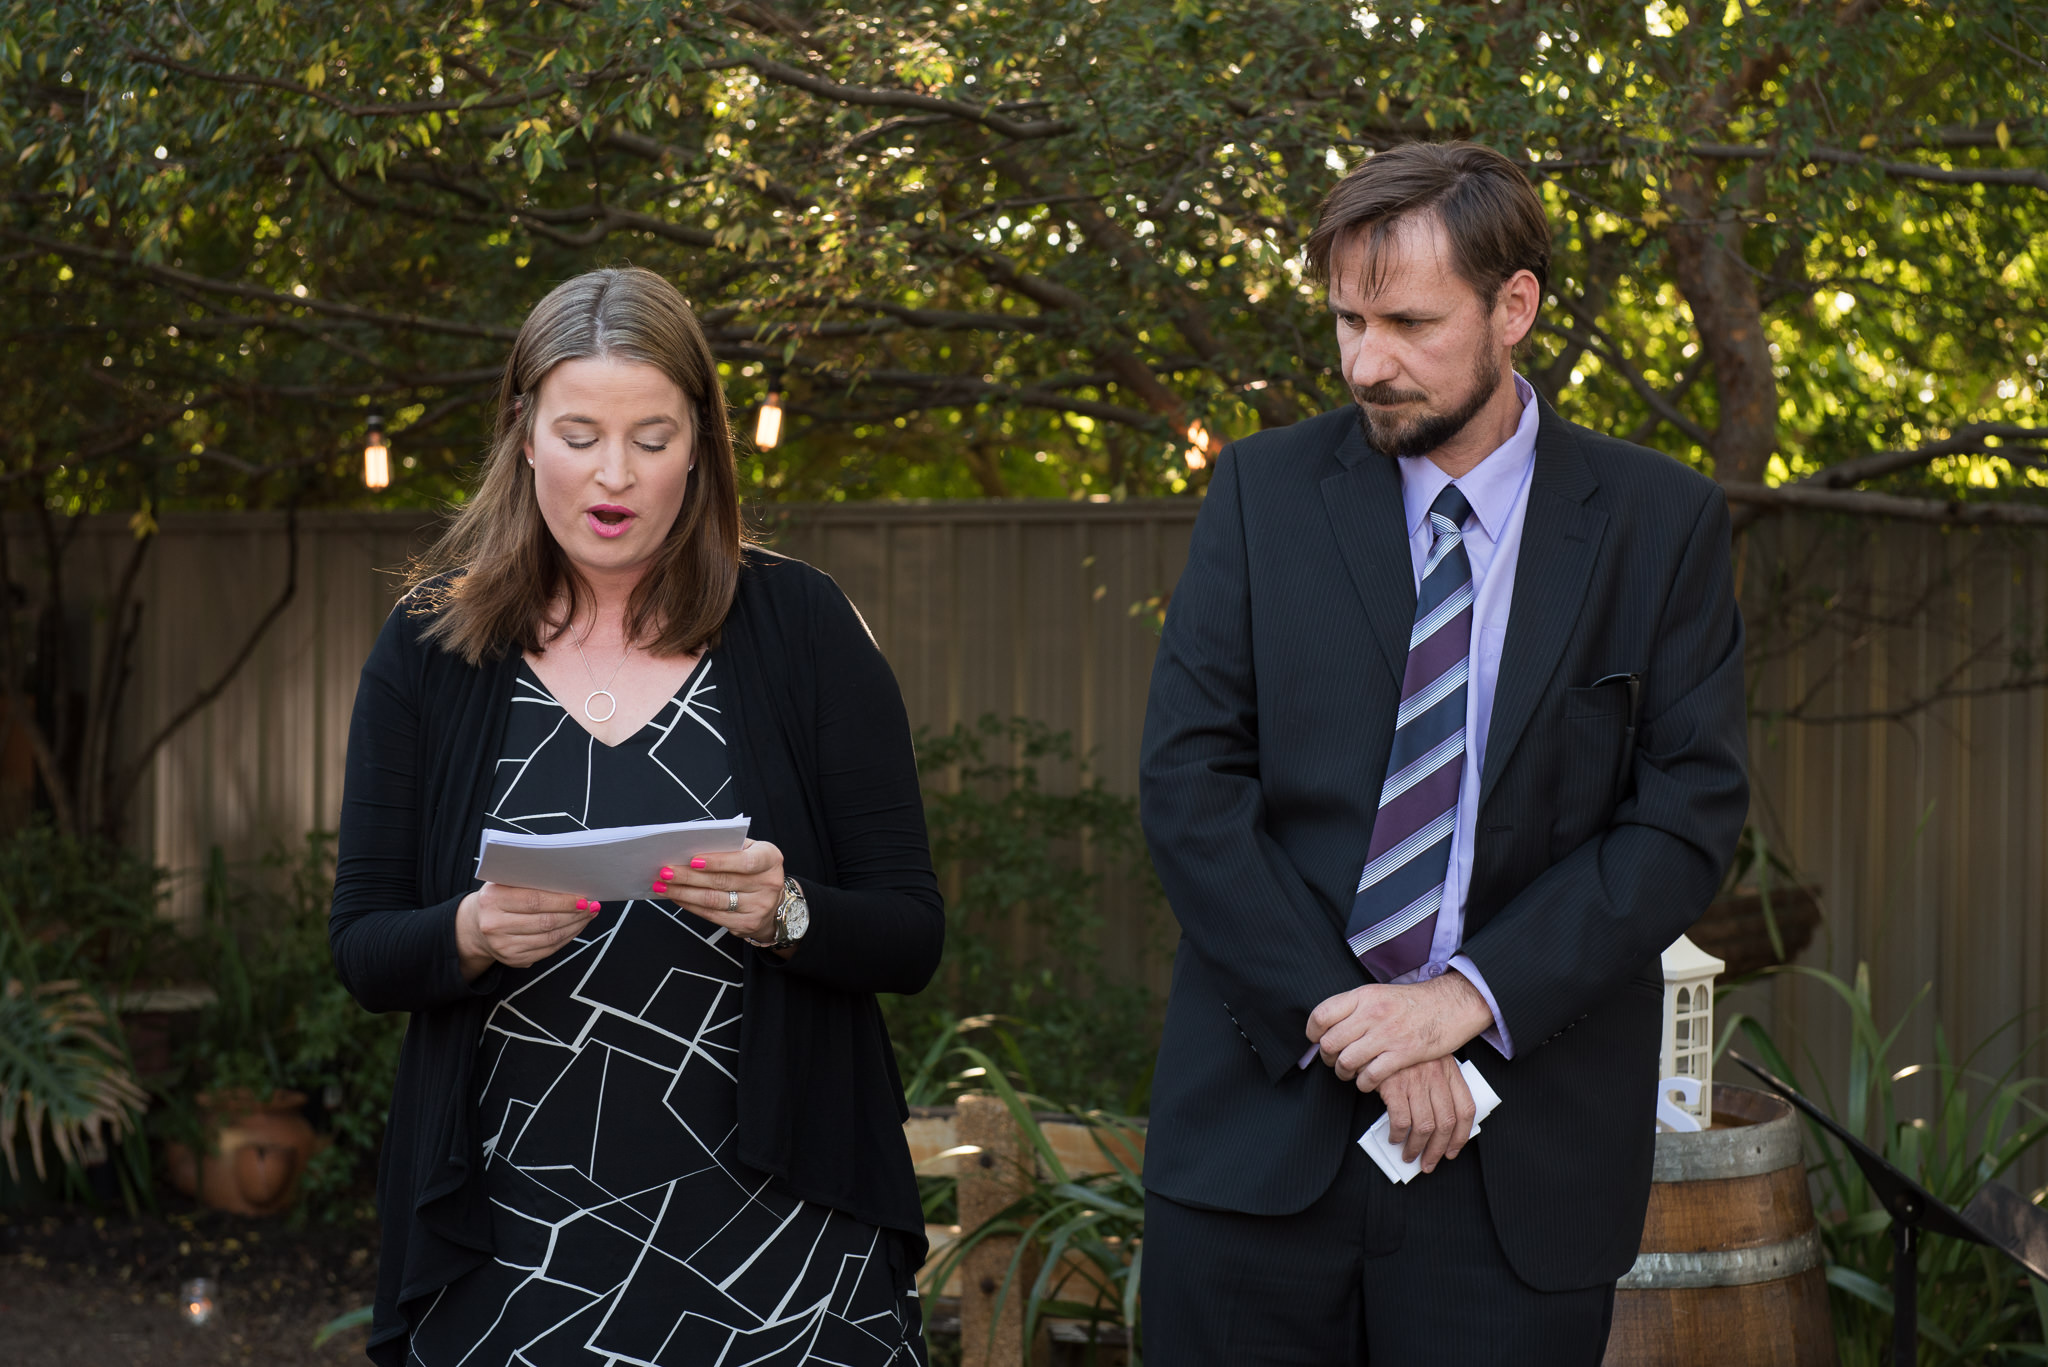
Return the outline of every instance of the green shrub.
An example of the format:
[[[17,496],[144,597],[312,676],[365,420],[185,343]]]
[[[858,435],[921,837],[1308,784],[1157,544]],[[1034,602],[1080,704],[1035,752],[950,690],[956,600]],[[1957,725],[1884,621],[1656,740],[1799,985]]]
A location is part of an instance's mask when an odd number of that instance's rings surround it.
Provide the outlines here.
[[[1956,1061],[1938,1024],[1934,1031],[1934,1063],[1896,1067],[1891,1053],[1907,1022],[1930,993],[1925,987],[1889,1031],[1880,1031],[1873,1014],[1868,964],[1859,964],[1853,984],[1819,969],[1797,966],[1769,971],[1798,973],[1828,987],[1846,1006],[1851,1026],[1846,1093],[1837,1101],[1817,1078],[1810,1088],[1762,1023],[1739,1013],[1724,1026],[1723,1047],[1738,1028],[1750,1039],[1765,1066],[1815,1099],[1832,1116],[1947,1204],[1961,1209],[1980,1187],[2007,1172],[2048,1133],[2042,1094],[2048,1080],[2016,1076],[2017,1063],[1994,1075],[1977,1067],[1977,1060],[2018,1022],[1996,1031]],[[2048,1290],[1993,1250],[1935,1235],[1920,1242],[1918,1324],[1924,1364],[2047,1362]],[[1818,1125],[1807,1122],[1817,1160],[1812,1169],[1839,1359],[1844,1367],[1877,1367],[1890,1361],[1892,1322],[1890,1217],[1839,1144]],[[1932,1087],[1935,1102],[1926,1118],[1903,1115],[1898,1095],[1901,1083],[1918,1074]]]
[[[1129,1334],[1129,1367],[1141,1367],[1142,1331],[1139,1299],[1145,1202],[1142,1173],[1128,1165],[1120,1136],[1131,1124],[1126,1118],[1093,1109],[1072,1114],[1088,1126],[1109,1170],[1076,1176],[1067,1172],[1034,1113],[1050,1103],[1017,1088],[996,1059],[970,1045],[954,1045],[947,1050],[948,1060],[967,1065],[959,1075],[963,1085],[995,1093],[1005,1103],[1042,1172],[1018,1199],[948,1245],[925,1274],[923,1300],[928,1317],[942,1289],[976,1246],[991,1237],[1016,1236],[1017,1242],[996,1293],[990,1316],[991,1334],[1011,1296],[1024,1297],[1024,1343],[1032,1342],[1043,1319],[1082,1320],[1095,1330],[1118,1326]],[[924,1178],[927,1208],[957,1213],[957,1178]],[[964,1357],[977,1347],[962,1343]]]
[[[13,1205],[52,1199],[92,1199],[84,1168],[112,1159],[109,1169],[130,1209],[151,1199],[150,1161],[141,1123],[149,1099],[135,1075],[116,1009],[120,992],[140,981],[176,971],[176,934],[157,913],[163,874],[131,852],[100,839],[70,837],[38,820],[0,840],[0,1155],[5,1167],[0,1204]],[[25,1146],[33,1178],[23,1171],[18,1150]]]
[[[97,837],[71,837],[39,819],[0,839],[0,972],[35,981],[80,978],[111,994],[142,983],[173,981],[186,966],[176,929],[159,914],[166,875],[134,852]]]
[[[336,979],[329,950],[326,924],[332,897],[333,835],[315,832],[296,850],[283,850],[238,871],[213,849],[204,873],[201,923],[196,936],[218,1001],[202,1014],[199,1030],[184,1054],[186,1072],[165,1131],[197,1136],[193,1100],[198,1092],[245,1087],[264,1097],[279,1089],[301,1090],[317,1102],[332,1145],[314,1157],[304,1181],[304,1213],[323,1218],[366,1218],[406,1017],[400,1013],[377,1015],[363,1010]]]
[[[63,1175],[76,1181],[86,1164],[110,1157],[109,1140],[116,1145],[137,1131],[149,1097],[136,1080],[113,1015],[100,995],[80,986],[76,979],[32,984],[11,977],[0,979],[0,1154],[11,1182],[19,1183],[22,1175],[16,1146],[25,1142],[36,1178],[47,1181],[52,1172],[46,1156],[54,1152]]]
[[[1144,1109],[1158,1037],[1158,1004],[1145,985],[1119,981],[1104,969],[1098,946],[1103,888],[1127,889],[1148,932],[1162,899],[1144,848],[1135,800],[1108,792],[1067,735],[1027,719],[986,717],[942,734],[920,731],[916,744],[934,860],[948,902],[945,958],[933,985],[917,998],[884,997],[885,1015],[909,1077],[968,1019],[980,1045],[1000,1057],[1022,1087],[1070,1105]],[[952,1077],[926,1069],[924,1085],[910,1089],[914,1105],[941,1101],[958,1090]],[[1072,791],[1051,792],[1040,771],[1057,766],[1072,770]]]

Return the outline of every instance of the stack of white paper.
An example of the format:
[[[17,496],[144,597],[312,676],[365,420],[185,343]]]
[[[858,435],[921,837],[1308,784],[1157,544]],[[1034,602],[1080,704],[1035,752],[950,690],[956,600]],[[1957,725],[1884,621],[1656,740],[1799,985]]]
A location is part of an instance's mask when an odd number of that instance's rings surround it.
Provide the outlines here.
[[[1391,1117],[1383,1113],[1357,1142],[1389,1179],[1397,1184],[1405,1184],[1421,1171],[1420,1159],[1410,1160],[1403,1157],[1402,1146],[1389,1141]],[[1479,1133],[1481,1123],[1500,1103],[1500,1099],[1471,1062],[1461,1061],[1459,1067],[1475,1102],[1475,1117],[1471,1132],[1474,1137]]]
[[[749,828],[749,818],[741,816],[728,820],[704,820],[670,824],[604,828],[548,835],[485,830],[481,842],[476,876],[484,882],[580,895],[602,901],[619,901],[651,896],[650,886],[664,866],[681,869],[693,855],[741,849]]]

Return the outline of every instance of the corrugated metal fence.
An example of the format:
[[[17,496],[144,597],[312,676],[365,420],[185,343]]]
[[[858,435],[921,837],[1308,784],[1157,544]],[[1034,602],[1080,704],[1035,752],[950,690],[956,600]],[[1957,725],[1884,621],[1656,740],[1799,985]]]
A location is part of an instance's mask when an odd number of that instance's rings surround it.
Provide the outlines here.
[[[1882,1021],[1895,1016],[1925,984],[1933,991],[1893,1064],[1930,1060],[1935,1020],[1964,1048],[2018,1019],[2026,1039],[2048,1025],[2048,929],[2041,914],[2048,885],[2048,691],[2015,682],[2040,675],[2048,656],[2048,538],[1783,517],[1747,535],[1739,574],[1752,629],[1756,821],[1774,846],[1822,890],[1827,921],[1802,961],[1846,975],[1870,961]],[[1168,500],[1120,504],[1009,502],[777,506],[756,520],[775,546],[833,572],[866,617],[898,673],[914,723],[942,729],[985,713],[1030,716],[1073,734],[1114,789],[1131,791],[1159,605],[1179,574],[1197,504]],[[335,820],[349,711],[360,662],[395,593],[393,569],[430,529],[415,515],[323,514],[302,517],[299,597],[225,695],[165,748],[133,823],[165,865],[190,870],[214,842],[243,857]],[[281,515],[169,516],[144,574],[144,642],[133,692],[133,733],[141,734],[216,672],[279,588],[286,563]],[[1833,994],[1817,984],[1782,978],[1737,998],[1840,1075],[1846,1020]],[[110,583],[129,538],[124,524],[89,526],[71,553],[74,584]],[[1164,958],[1140,928],[1112,921],[1100,952],[1113,970],[1163,984]],[[2009,1042],[1986,1055],[1999,1068],[2016,1053]]]

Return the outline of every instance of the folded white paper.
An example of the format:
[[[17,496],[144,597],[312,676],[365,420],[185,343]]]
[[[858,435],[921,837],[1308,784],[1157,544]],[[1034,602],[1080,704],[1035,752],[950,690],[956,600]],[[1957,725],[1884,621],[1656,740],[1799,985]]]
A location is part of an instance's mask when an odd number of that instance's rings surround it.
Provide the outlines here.
[[[481,881],[592,897],[601,901],[620,901],[652,896],[650,886],[663,866],[682,867],[693,855],[741,849],[750,825],[747,817],[733,819],[607,828],[548,835],[485,830],[481,841],[476,875]]]
[[[1391,1118],[1384,1112],[1357,1142],[1389,1179],[1397,1184],[1405,1184],[1421,1171],[1420,1159],[1410,1160],[1403,1157],[1402,1145],[1389,1141]],[[1474,1137],[1480,1132],[1480,1124],[1500,1103],[1500,1099],[1471,1061],[1461,1061],[1459,1066],[1475,1104],[1475,1117],[1471,1132]]]

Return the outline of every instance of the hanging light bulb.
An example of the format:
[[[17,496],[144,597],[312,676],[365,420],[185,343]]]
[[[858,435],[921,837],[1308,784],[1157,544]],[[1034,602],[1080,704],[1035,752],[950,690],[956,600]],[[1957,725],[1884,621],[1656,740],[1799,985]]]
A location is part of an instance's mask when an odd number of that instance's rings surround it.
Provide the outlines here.
[[[368,431],[364,455],[363,477],[366,488],[375,490],[387,487],[390,482],[390,468],[389,449],[381,427],[381,416],[371,415],[368,421]]]
[[[759,411],[755,436],[755,444],[759,450],[770,450],[779,444],[782,421],[781,399],[778,391],[770,390]]]

